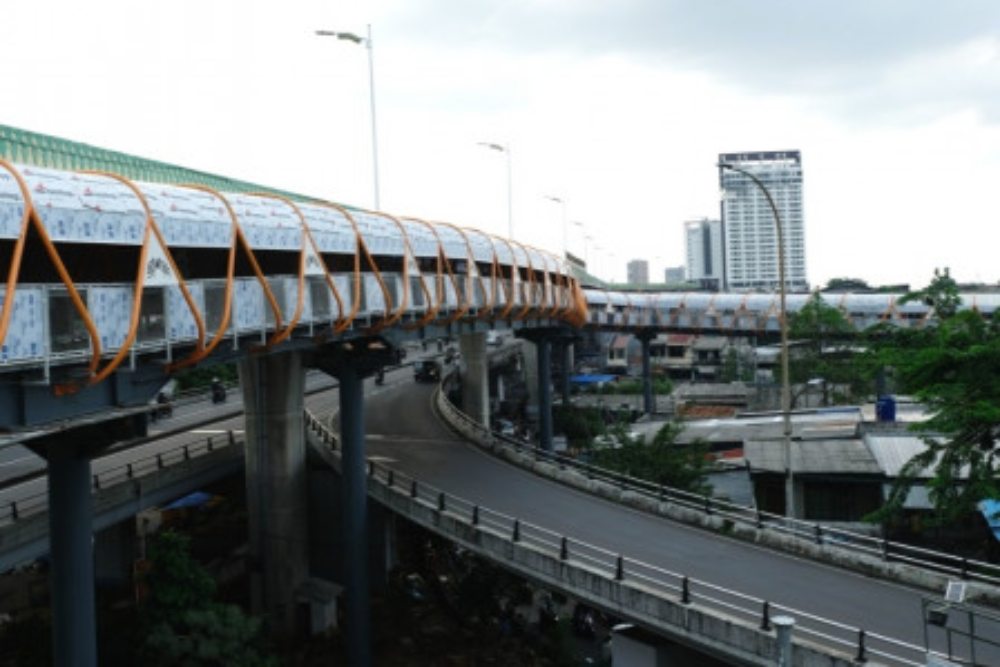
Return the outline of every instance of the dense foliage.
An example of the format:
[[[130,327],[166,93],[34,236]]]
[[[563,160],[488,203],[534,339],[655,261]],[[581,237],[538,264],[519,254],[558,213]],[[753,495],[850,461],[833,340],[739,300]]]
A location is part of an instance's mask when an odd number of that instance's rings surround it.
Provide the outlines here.
[[[186,665],[194,667],[211,667],[234,664],[256,667],[266,667],[277,663],[261,655],[259,650],[261,621],[248,617],[237,607],[215,602],[216,587],[214,580],[189,554],[189,538],[171,531],[163,531],[154,537],[149,547],[151,567],[144,580],[148,593],[141,607],[144,640],[141,651],[146,665]]]
[[[616,448],[596,449],[593,454],[593,461],[596,465],[669,487],[701,494],[708,494],[712,489],[705,479],[710,465],[707,446],[703,441],[679,446],[676,441],[683,428],[678,423],[668,423],[660,429],[650,443],[646,443],[643,438],[633,438],[628,436],[623,427],[616,427],[613,437],[621,446]]]
[[[595,392],[604,395],[638,395],[643,393],[643,384],[641,379],[624,379],[602,384]],[[668,395],[673,391],[673,386],[669,379],[665,378],[658,378],[654,377],[652,380],[652,389],[654,395]]]
[[[871,374],[857,351],[855,330],[839,309],[827,304],[817,291],[800,310],[789,317],[789,337],[795,344],[789,362],[790,382],[796,389],[792,397],[792,407],[804,392],[809,390],[809,381],[820,380],[823,393],[823,404],[853,402],[864,395],[870,385]]]
[[[1000,421],[1000,324],[995,317],[987,318],[975,310],[959,310],[960,300],[957,285],[946,270],[936,271],[929,287],[906,296],[907,300],[918,299],[934,308],[935,320],[926,327],[918,329],[880,328],[873,337],[875,358],[890,369],[899,390],[911,394],[927,408],[931,418],[911,428],[924,435],[926,450],[908,462],[880,517],[890,515],[900,508],[910,488],[917,479],[929,474],[929,493],[941,521],[952,521],[974,510],[977,502],[986,498],[1000,498],[1000,471],[996,438]]]

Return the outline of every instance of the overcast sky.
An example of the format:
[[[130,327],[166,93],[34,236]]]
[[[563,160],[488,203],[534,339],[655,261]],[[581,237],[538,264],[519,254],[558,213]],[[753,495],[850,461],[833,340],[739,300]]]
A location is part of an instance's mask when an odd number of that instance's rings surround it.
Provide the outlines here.
[[[0,21],[0,122],[360,206],[372,205],[371,141],[366,50],[357,44],[313,35],[320,28],[358,32],[372,24],[382,209],[507,233],[507,185],[504,155],[476,144],[483,141],[508,145],[512,155],[514,232],[517,239],[558,252],[563,246],[563,209],[546,197],[564,200],[572,252],[587,255],[601,277],[623,279],[627,259],[648,258],[655,273],[684,261],[683,220],[719,214],[716,157],[721,152],[796,149],[802,150],[808,279],[818,285],[839,276],[925,285],[935,267],[949,266],[958,279],[997,282],[1000,276],[997,192],[1000,188],[1000,2],[961,0],[409,0],[266,2],[259,0],[173,0],[169,2],[35,0],[5,4]]]

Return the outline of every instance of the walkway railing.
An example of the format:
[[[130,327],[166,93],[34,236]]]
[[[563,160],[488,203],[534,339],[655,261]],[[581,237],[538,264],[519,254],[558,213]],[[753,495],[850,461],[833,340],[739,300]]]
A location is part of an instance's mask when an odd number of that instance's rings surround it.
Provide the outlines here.
[[[448,400],[445,392],[438,392],[436,403],[441,413],[452,426],[481,446],[505,448],[519,455],[529,456],[563,470],[574,470],[589,480],[597,481],[644,498],[654,505],[674,506],[728,523],[730,528],[740,525],[760,531],[769,531],[790,537],[800,542],[832,547],[887,563],[900,563],[943,575],[1000,587],[1000,565],[868,535],[857,532],[761,511],[757,508],[736,504],[708,496],[676,489],[585,463],[564,455],[546,451],[517,439],[493,432],[464,413]]]
[[[151,454],[140,457],[93,474],[91,484],[94,492],[125,482],[147,478],[154,475],[175,464],[199,458],[224,448],[242,444],[242,440],[237,439],[233,431],[229,431],[224,435],[202,438]],[[48,490],[43,490],[0,505],[0,526],[8,525],[47,512],[48,506]]]
[[[574,568],[631,590],[690,608],[694,605],[728,621],[736,620],[744,625],[768,633],[772,632],[772,619],[778,615],[791,615],[796,621],[796,632],[811,644],[823,646],[844,663],[875,660],[882,664],[922,666],[926,664],[924,647],[753,596],[631,558],[620,553],[584,542],[524,520],[471,502],[399,471],[381,462],[368,460],[369,483],[399,499],[405,498],[436,516],[454,519],[470,531],[469,535],[486,534],[504,539],[511,548],[508,560],[522,565],[526,560],[517,558],[514,549],[523,548],[559,561],[562,570]],[[307,411],[306,425],[309,432],[339,456],[338,437]],[[631,611],[636,618],[649,622],[649,609],[628,609],[623,600],[630,599],[619,590],[606,598],[591,601],[627,613]],[[431,530],[481,552],[475,540],[444,532],[439,521],[421,521],[419,517],[409,516]],[[666,617],[658,620],[666,624],[684,622],[663,612]]]

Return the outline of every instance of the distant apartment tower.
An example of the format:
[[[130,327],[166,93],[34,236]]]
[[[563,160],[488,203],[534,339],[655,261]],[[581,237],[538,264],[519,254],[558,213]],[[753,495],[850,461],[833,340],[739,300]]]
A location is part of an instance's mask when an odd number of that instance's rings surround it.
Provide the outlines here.
[[[778,256],[774,216],[764,193],[744,174],[720,167],[721,210],[724,248],[724,288],[730,290],[776,290],[779,283]],[[784,239],[786,283],[788,290],[808,291],[805,261],[801,157],[799,150],[761,152],[719,154],[719,162],[743,169],[760,179],[771,195],[780,215]]]
[[[637,284],[644,285],[649,283],[649,268],[648,261],[636,259],[627,263],[627,282],[631,284]]]
[[[679,284],[685,282],[685,266],[678,266],[676,267],[666,267],[664,270],[664,282],[667,284]]]
[[[722,222],[705,218],[685,222],[685,243],[687,256],[686,261],[687,280],[698,285],[703,289],[718,291],[723,287],[723,245]]]

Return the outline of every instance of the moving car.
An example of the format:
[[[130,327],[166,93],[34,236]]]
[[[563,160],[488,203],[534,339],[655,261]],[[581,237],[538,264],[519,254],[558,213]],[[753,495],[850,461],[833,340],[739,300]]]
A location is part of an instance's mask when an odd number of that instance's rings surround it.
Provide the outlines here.
[[[414,362],[414,379],[418,382],[438,382],[441,378],[441,368],[438,361],[427,359]]]

